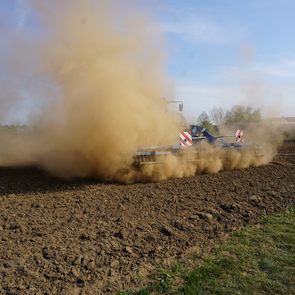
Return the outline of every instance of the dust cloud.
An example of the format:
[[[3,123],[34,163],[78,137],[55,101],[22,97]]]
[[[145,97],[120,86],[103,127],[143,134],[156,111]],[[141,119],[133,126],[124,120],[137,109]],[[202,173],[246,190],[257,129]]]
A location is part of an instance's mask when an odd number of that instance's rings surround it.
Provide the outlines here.
[[[1,147],[1,165],[32,163],[55,175],[62,177],[80,177],[93,176],[106,180],[117,180],[122,171],[130,168],[131,163],[139,145],[151,145],[173,142],[177,136],[180,122],[176,116],[167,112],[162,96],[169,81],[165,72],[166,55],[163,50],[164,44],[160,29],[145,8],[140,7],[136,1],[124,1],[120,4],[116,1],[88,1],[84,0],[66,1],[55,0],[49,2],[31,1],[27,9],[35,16],[35,25],[41,32],[30,33],[25,31],[17,32],[5,32],[10,41],[10,46],[5,53],[5,67],[6,77],[1,83],[7,94],[1,96],[1,104],[6,104],[6,109],[12,112],[14,108],[29,101],[31,110],[29,114],[29,121],[32,131],[29,135],[13,136],[5,135],[4,143]]]
[[[177,157],[173,155],[169,155],[159,160],[163,164],[148,165],[143,167],[140,171],[133,175],[133,179],[136,181],[145,181],[166,180],[170,178],[181,178],[203,173],[210,174],[226,170],[238,170],[252,167],[256,167],[267,164],[271,162],[276,152],[276,148],[268,143],[266,146],[264,144],[259,156],[252,149],[239,150],[232,149],[228,150],[217,150],[205,142],[200,149],[205,152],[201,152],[197,155],[193,154],[189,154]]]
[[[1,32],[9,40],[3,53],[1,61],[6,76],[0,79],[1,91],[0,95],[1,109],[0,120],[22,108],[27,114],[31,132],[15,135],[1,133],[0,165],[35,165],[56,176],[65,178],[86,177],[94,177],[106,181],[116,181],[127,183],[142,181],[155,181],[178,177],[185,177],[199,173],[214,173],[224,169],[237,169],[258,164],[251,156],[241,159],[241,154],[234,154],[229,162],[226,155],[210,152],[209,147],[205,159],[197,163],[189,162],[187,157],[181,161],[172,155],[165,158],[163,165],[149,165],[139,171],[132,166],[138,146],[171,144],[177,140],[181,126],[180,116],[167,112],[161,95],[171,92],[171,82],[165,70],[166,55],[161,30],[146,7],[140,7],[136,1],[109,1],[64,0],[42,1],[33,0],[28,2],[27,11],[29,11],[31,32],[22,27],[16,31],[8,28]]]
[[[268,78],[273,74],[274,69],[261,65],[255,65],[256,57],[256,47],[251,43],[241,43],[237,51],[238,67],[240,74],[238,76],[238,84],[241,90],[242,96],[240,103],[244,105],[248,105],[250,104],[262,108],[264,118],[272,118],[282,116],[288,109],[290,94],[294,85],[293,83],[279,83],[276,85],[272,85],[268,82]]]

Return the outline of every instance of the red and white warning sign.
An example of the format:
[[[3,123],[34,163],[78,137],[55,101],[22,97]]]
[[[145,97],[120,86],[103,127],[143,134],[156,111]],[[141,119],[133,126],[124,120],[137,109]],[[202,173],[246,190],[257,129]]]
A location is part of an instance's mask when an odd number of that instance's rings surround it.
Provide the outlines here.
[[[236,138],[236,142],[244,142],[243,131],[241,130],[236,130],[235,133]]]
[[[191,132],[181,132],[180,135],[181,145],[184,146],[192,146],[192,139]]]

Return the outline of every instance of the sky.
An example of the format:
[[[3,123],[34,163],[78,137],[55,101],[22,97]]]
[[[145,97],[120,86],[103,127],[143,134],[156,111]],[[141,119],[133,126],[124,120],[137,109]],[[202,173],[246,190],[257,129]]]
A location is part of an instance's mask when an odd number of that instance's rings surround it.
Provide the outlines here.
[[[251,104],[255,107],[263,107],[263,117],[295,116],[295,41],[293,37],[295,1],[289,0],[249,0],[245,1],[225,0],[196,1],[192,0],[182,1],[172,0],[166,2],[158,11],[158,18],[168,39],[168,49],[170,56],[168,67],[174,79],[175,87],[175,98],[184,101],[184,109],[192,115],[199,114],[204,110],[209,114],[213,106],[221,106],[228,109],[237,104]]]
[[[294,16],[295,0],[248,0],[244,1],[230,0],[152,0],[148,2],[140,0],[145,5],[150,3],[150,9],[159,25],[165,40],[165,48],[167,55],[166,68],[167,76],[171,81],[171,90],[166,98],[170,100],[180,100],[184,102],[183,114],[191,120],[195,120],[204,110],[209,114],[211,109],[215,106],[228,109],[237,104],[251,105],[255,107],[262,107],[264,118],[268,117],[295,116],[295,40],[293,31],[295,27],[295,20]],[[34,32],[38,31],[38,27],[27,17],[26,0],[0,0],[0,35],[2,27],[10,27],[19,30],[24,28],[28,31]],[[25,123],[27,114],[31,105],[29,101],[23,101],[21,107],[16,107],[12,120]],[[0,37],[0,78],[6,75],[1,69],[1,49],[10,48],[8,44]]]

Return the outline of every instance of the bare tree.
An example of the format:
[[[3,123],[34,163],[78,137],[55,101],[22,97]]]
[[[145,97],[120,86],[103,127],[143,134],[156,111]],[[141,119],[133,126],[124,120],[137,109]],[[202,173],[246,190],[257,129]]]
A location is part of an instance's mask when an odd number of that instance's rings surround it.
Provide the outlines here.
[[[221,107],[218,107],[214,106],[210,111],[211,118],[213,122],[217,125],[221,125],[225,123],[228,112],[228,111]]]

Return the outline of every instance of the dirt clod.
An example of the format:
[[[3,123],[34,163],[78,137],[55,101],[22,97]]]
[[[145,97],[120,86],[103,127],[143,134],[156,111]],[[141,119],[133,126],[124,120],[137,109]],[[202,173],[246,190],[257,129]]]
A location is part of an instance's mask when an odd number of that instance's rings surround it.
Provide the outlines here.
[[[258,201],[258,197],[254,195],[252,196],[250,196],[249,199],[251,201]]]

